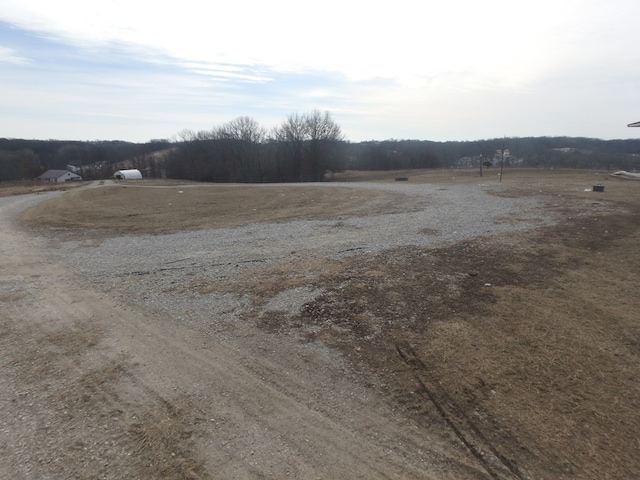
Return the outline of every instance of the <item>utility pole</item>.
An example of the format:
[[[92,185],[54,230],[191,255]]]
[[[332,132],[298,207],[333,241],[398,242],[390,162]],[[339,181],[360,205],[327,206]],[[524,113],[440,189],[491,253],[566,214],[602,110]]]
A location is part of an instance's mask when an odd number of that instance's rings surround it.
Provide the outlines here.
[[[503,170],[504,165],[505,157],[509,158],[510,157],[510,153],[508,149],[505,149],[505,144],[506,138],[503,138],[503,143],[501,153],[501,161],[500,178],[500,182],[502,182]]]
[[[503,169],[504,163],[504,138],[501,152],[501,162],[500,177],[499,181],[502,182]]]

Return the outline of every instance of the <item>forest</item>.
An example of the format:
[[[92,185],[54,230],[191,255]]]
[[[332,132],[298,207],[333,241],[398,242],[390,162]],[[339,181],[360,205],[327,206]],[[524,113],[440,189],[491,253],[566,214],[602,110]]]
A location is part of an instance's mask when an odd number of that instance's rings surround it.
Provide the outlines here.
[[[142,144],[115,140],[103,141],[42,140],[0,138],[0,182],[36,178],[47,170],[72,168],[86,180],[110,178],[117,169],[137,167],[147,178],[170,178],[212,182],[256,183],[293,182],[313,182],[330,180],[332,174],[346,170],[400,170],[434,168],[478,168],[482,163],[487,167],[500,165],[506,168],[573,168],[640,171],[640,139],[605,140],[579,137],[516,137],[466,141],[441,142],[412,139],[395,139],[349,142],[329,112],[312,111],[304,114],[291,114],[278,126],[269,130],[250,117],[240,117],[218,127],[201,131],[183,130],[173,139],[154,139]]]

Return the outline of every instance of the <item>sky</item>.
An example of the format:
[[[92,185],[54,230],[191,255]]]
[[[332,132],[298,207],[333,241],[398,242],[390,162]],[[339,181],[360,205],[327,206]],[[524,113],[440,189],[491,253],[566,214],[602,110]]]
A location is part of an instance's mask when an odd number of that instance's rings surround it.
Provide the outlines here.
[[[399,139],[454,141],[536,136],[573,136],[610,139],[640,138],[640,130],[626,125],[640,120],[640,2],[636,0],[538,0],[532,3],[510,0],[408,0],[382,1],[326,0],[317,3],[298,0],[260,0],[155,2],[143,0],[0,0],[0,138],[147,141],[160,138],[177,139],[181,130],[209,130],[242,116],[251,117],[268,129],[276,127],[292,114],[328,110],[348,141]]]

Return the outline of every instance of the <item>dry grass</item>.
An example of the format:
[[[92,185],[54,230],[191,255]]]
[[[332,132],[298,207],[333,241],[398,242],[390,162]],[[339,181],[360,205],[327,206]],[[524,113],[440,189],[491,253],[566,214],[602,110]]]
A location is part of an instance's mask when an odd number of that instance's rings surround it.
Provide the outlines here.
[[[481,183],[485,184],[526,185],[540,187],[549,185],[562,186],[573,184],[582,184],[588,187],[592,186],[594,181],[600,183],[605,180],[620,181],[609,176],[607,172],[591,170],[507,168],[503,170],[503,179],[500,183],[500,170],[495,168],[485,169],[481,178],[478,169],[462,169],[397,170],[393,171],[348,171],[334,175],[334,181],[349,181],[360,182],[364,181],[381,182],[395,182],[395,178],[402,177],[408,178],[408,184],[476,184]]]
[[[23,342],[21,351],[14,357],[14,366],[19,368],[19,377],[24,380],[35,383],[46,381],[53,371],[57,373],[73,368],[73,360],[98,343],[102,337],[102,332],[93,326],[76,324],[71,328],[40,334],[34,339],[28,342]],[[28,337],[25,332],[29,332],[29,327],[20,325],[15,327],[5,324],[3,335],[15,342],[22,337]]]
[[[431,251],[408,250],[389,252],[367,260],[347,263],[340,275],[321,283],[330,292],[308,306],[300,317],[290,321],[290,328],[342,350],[364,372],[374,372],[387,386],[385,391],[430,430],[445,416],[454,425],[462,425],[461,438],[472,439],[478,430],[484,437],[471,443],[479,452],[493,449],[521,472],[536,478],[636,478],[640,470],[640,447],[636,440],[640,419],[640,390],[637,380],[640,369],[640,333],[637,322],[640,260],[628,256],[639,240],[637,215],[626,218],[633,226],[618,231],[614,246],[602,231],[590,239],[581,222],[545,231],[539,236],[512,237],[513,243],[468,243]],[[409,373],[403,366],[407,360],[396,355],[401,345],[409,345],[416,358]],[[616,221],[603,223],[603,227],[615,232]],[[442,411],[433,408],[436,401]],[[584,243],[574,241],[581,236]]]
[[[52,227],[58,229],[71,229],[80,228],[99,231],[105,234],[167,233],[185,230],[232,227],[259,222],[278,222],[304,218],[327,219],[353,215],[361,210],[365,204],[385,196],[381,193],[347,188],[329,188],[286,186],[261,186],[201,185],[189,187],[185,186],[150,188],[132,186],[108,187],[70,192],[61,198],[46,202],[27,212],[22,219],[28,224]]]
[[[187,230],[231,227],[259,222],[278,222],[299,219],[339,219],[353,215],[406,211],[427,206],[408,197],[373,191],[349,188],[322,188],[321,184],[306,187],[283,185],[229,185],[185,183],[168,180],[146,180],[136,183],[120,183],[116,186],[73,191],[62,197],[41,204],[23,215],[26,225],[43,227],[64,232],[82,228],[84,238],[114,235],[151,233],[158,234]],[[484,184],[493,190],[496,195],[513,196],[548,195],[564,202],[574,199],[589,198],[599,201],[624,203],[638,191],[639,182],[627,182],[613,179],[603,172],[516,169],[505,171],[504,182],[499,182],[498,176],[486,174],[481,178],[476,170],[460,169],[456,170],[423,170],[408,172],[346,172],[337,176],[338,181],[368,181],[393,182],[397,175],[409,176],[409,183],[458,184]],[[591,191],[592,186],[598,183],[606,184],[604,194]]]
[[[191,406],[185,400],[179,400],[171,404],[165,403],[155,411],[148,414],[137,423],[130,427],[130,434],[136,450],[138,478],[142,480],[146,479],[197,480],[210,478],[204,467],[204,462],[197,457],[195,447],[191,441],[194,426],[199,421],[194,417]]]
[[[640,473],[640,444],[636,441],[640,420],[640,389],[637,379],[640,372],[640,331],[638,327],[640,260],[635,253],[640,239],[640,185],[624,183],[623,212],[616,209],[603,216],[591,217],[575,212],[559,226],[544,228],[532,233],[476,240],[434,250],[402,249],[347,263],[340,274],[322,283],[329,293],[306,307],[304,314],[290,323],[299,331],[304,324],[309,340],[320,340],[342,350],[360,369],[382,376],[387,392],[430,430],[444,418],[474,454],[486,462],[487,471],[499,476],[499,464],[510,478],[637,478]],[[567,182],[558,182],[554,194],[567,195]],[[599,196],[613,207],[621,205],[610,197]]]
[[[42,193],[54,191],[64,191],[84,185],[80,182],[68,182],[60,184],[47,183],[35,180],[24,180],[22,181],[14,181],[0,182],[0,197],[19,195],[34,193]]]

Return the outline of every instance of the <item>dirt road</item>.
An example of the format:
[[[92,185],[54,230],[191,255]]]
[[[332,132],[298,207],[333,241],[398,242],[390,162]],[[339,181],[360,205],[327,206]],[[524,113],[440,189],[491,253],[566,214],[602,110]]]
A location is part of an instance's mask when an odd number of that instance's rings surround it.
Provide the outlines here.
[[[440,433],[427,434],[364,385],[337,354],[314,344],[301,345],[286,338],[264,338],[264,332],[244,330],[247,344],[232,348],[159,316],[87,288],[61,265],[51,262],[44,243],[20,230],[13,221],[20,211],[53,194],[0,198],[0,359],[0,429],[4,440],[0,444],[0,478],[31,479],[60,478],[284,478],[485,478],[482,469],[465,450]]]

